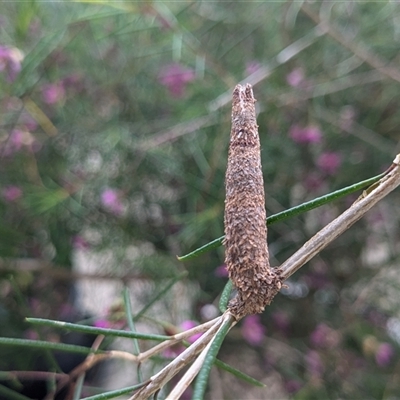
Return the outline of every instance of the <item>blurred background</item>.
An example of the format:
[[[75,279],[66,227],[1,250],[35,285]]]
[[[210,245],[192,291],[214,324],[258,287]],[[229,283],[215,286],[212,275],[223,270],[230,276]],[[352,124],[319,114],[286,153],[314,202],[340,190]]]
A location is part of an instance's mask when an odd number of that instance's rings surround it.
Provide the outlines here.
[[[74,321],[88,318],[96,326],[120,328],[124,326],[121,290],[129,285],[134,309],[136,313],[173,280],[176,284],[145,313],[155,332],[164,333],[216,317],[219,296],[226,282],[223,246],[183,264],[176,259],[223,234],[224,182],[230,127],[231,92],[238,82],[251,82],[256,96],[268,216],[385,171],[400,150],[400,55],[400,6],[397,1],[363,2],[348,1],[214,2],[203,1],[163,2],[107,1],[45,2],[32,0],[23,2],[2,2],[0,16],[0,336],[61,341],[60,332],[34,328],[23,320],[26,316]],[[266,388],[254,388],[223,371],[215,369],[210,380],[208,399],[311,399],[315,398],[398,399],[400,394],[399,197],[398,189],[371,210],[365,217],[299,271],[262,315],[246,317],[226,338],[219,358],[267,384]],[[358,193],[268,228],[271,265],[278,266],[309,238],[349,206]],[[4,371],[50,370],[36,353],[0,346],[0,368]]]

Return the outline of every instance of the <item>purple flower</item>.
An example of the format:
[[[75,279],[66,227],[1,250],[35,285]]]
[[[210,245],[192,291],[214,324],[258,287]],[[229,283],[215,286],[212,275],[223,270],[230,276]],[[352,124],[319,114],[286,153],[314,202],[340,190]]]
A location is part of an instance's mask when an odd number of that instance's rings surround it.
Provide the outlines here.
[[[316,163],[319,168],[325,173],[330,175],[334,175],[337,171],[339,168],[341,164],[341,157],[339,153],[333,152],[323,152],[318,158]]]
[[[261,65],[258,61],[249,61],[251,62],[246,62],[246,74],[249,75],[253,74],[255,72],[259,69],[260,69]]]
[[[302,387],[303,386],[302,383],[296,380],[288,380],[285,385],[285,387],[288,393],[293,394],[299,391]]]
[[[260,345],[265,337],[266,332],[266,328],[262,324],[260,320],[260,315],[249,315],[244,319],[242,324],[241,331],[243,337],[249,344],[254,345]]]
[[[51,105],[61,102],[65,99],[65,89],[62,81],[54,83],[46,84],[42,87],[42,98],[45,103]]]
[[[227,275],[229,275],[225,264],[224,264],[217,267],[214,272],[214,275],[220,278],[224,278],[229,276]]]
[[[23,192],[22,191],[18,186],[11,185],[6,187],[2,190],[2,195],[6,202],[13,202],[17,200],[21,197]]]
[[[81,236],[77,235],[72,238],[72,244],[75,249],[84,250],[86,250],[91,247],[90,246],[89,243]]]
[[[24,147],[28,148],[32,151],[35,151],[40,143],[36,142],[32,134],[26,130],[18,129],[14,129],[7,140],[3,142],[3,146],[2,153],[5,156],[9,156],[19,151]]]
[[[82,76],[76,73],[66,76],[62,81],[62,85],[65,89],[69,89],[70,88],[76,91],[79,91],[83,89],[83,80]]]
[[[375,358],[377,365],[381,367],[385,367],[389,365],[393,358],[395,353],[394,349],[391,344],[384,342],[379,345],[377,349],[375,354]]]
[[[287,333],[290,327],[290,320],[288,316],[285,312],[281,311],[276,311],[278,312],[274,312],[271,316],[273,321],[273,323],[276,328],[284,333]]]
[[[32,329],[29,329],[24,332],[24,336],[26,339],[35,340],[39,340],[40,338],[38,332]]]
[[[310,341],[314,347],[325,347],[326,345],[326,341],[327,337],[330,332],[330,328],[325,324],[324,323],[320,323],[311,334],[310,339]]]
[[[18,49],[14,47],[0,46],[0,72],[5,70],[7,81],[11,82],[14,81],[21,69],[21,63],[24,57],[23,53]]]
[[[326,348],[335,348],[339,344],[340,338],[338,333],[327,325],[323,323],[319,323],[310,336],[310,340],[311,344],[315,347]]]
[[[99,319],[94,321],[94,327],[101,328],[111,328],[111,324],[108,320],[99,318],[101,319]]]
[[[305,355],[305,359],[306,367],[309,373],[314,376],[319,377],[321,376],[324,371],[324,367],[322,361],[318,352],[313,350],[311,350]]]
[[[24,127],[29,131],[33,131],[37,129],[38,125],[38,124],[34,118],[28,114],[27,113],[23,113],[20,119],[20,124]]]
[[[101,197],[101,202],[104,207],[105,208],[109,211],[116,215],[121,215],[123,212],[123,205],[120,199],[120,195],[119,192],[113,189],[107,189],[102,192]]]
[[[319,128],[314,125],[310,125],[304,128],[297,125],[292,125],[289,131],[289,135],[294,142],[302,144],[315,143],[320,143],[322,139],[322,134]]]
[[[304,73],[302,68],[297,68],[293,70],[286,76],[286,80],[289,85],[293,87],[297,87],[303,82],[304,78]]]
[[[350,106],[343,106],[340,112],[340,117],[339,122],[340,126],[343,130],[347,131],[351,128],[356,116],[356,113],[354,107]]]
[[[324,181],[322,177],[318,174],[316,173],[309,173],[305,178],[303,182],[304,187],[310,192],[314,192],[316,191],[323,185]]]
[[[191,320],[184,320],[180,325],[181,330],[184,331],[188,330],[197,326],[198,324],[198,322]],[[187,340],[190,343],[194,343],[198,338],[202,336],[203,333],[200,332],[189,337]]]
[[[188,69],[177,63],[164,66],[161,70],[158,77],[160,83],[165,86],[169,91],[172,96],[178,98],[183,96],[184,94],[187,83],[193,81],[195,78],[195,74],[193,69]]]

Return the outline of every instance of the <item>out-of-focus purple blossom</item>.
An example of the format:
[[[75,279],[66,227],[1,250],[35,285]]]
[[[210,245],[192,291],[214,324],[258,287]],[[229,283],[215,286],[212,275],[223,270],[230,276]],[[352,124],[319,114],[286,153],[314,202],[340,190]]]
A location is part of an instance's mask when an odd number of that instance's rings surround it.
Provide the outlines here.
[[[301,389],[303,385],[300,381],[296,380],[288,380],[285,384],[286,391],[290,394],[293,394],[297,392]]]
[[[59,82],[47,84],[43,85],[42,90],[42,98],[45,103],[51,105],[64,101],[65,97],[65,89],[64,85],[62,81],[59,81]]]
[[[24,135],[25,137],[24,131],[23,131],[19,129],[15,129],[11,132],[10,136],[7,141],[6,146],[5,153],[6,155],[10,155],[22,149],[22,148],[24,144]]]
[[[67,302],[60,305],[59,314],[60,319],[63,320],[67,320],[76,319],[78,318],[70,318],[75,315],[76,315],[76,310],[73,305],[69,302]]]
[[[216,276],[220,278],[223,278],[228,277],[228,272],[225,264],[222,264],[215,269],[214,274]]]
[[[76,235],[72,238],[72,244],[75,249],[82,250],[86,250],[90,248],[90,245],[82,236]]]
[[[120,193],[117,191],[113,189],[108,188],[103,191],[101,195],[101,202],[104,207],[105,208],[109,211],[116,215],[121,215],[123,212],[123,205],[120,199]]]
[[[323,152],[318,158],[316,163],[319,168],[324,172],[329,175],[334,175],[337,171],[341,165],[341,156],[339,153],[335,152]]]
[[[37,129],[38,125],[37,121],[31,116],[28,114],[24,114],[21,116],[20,123],[29,131],[34,131]]]
[[[382,328],[386,326],[388,318],[377,310],[373,309],[369,311],[366,316],[367,320],[373,324],[374,326]]]
[[[184,95],[185,89],[187,84],[195,79],[195,73],[193,69],[183,67],[181,64],[175,63],[164,66],[161,70],[158,77],[160,83],[165,86],[173,97],[179,98]]]
[[[24,337],[27,339],[32,340],[36,340],[40,339],[39,337],[39,333],[32,329],[29,329],[24,332]]]
[[[334,330],[324,323],[319,323],[311,334],[310,339],[311,344],[315,347],[326,348],[334,348],[339,345],[340,337],[339,333]]]
[[[6,73],[6,77],[7,81],[12,82],[14,81],[21,69],[21,63],[24,57],[23,53],[18,49],[14,47],[4,46],[0,46],[0,72],[4,71]]]
[[[308,126],[303,128],[298,125],[292,125],[289,131],[289,135],[294,142],[302,144],[320,143],[322,139],[322,134],[320,130],[317,126],[313,125]]]
[[[289,317],[285,312],[281,311],[277,311],[272,314],[272,320],[275,327],[282,332],[286,334],[288,333],[290,326],[290,321]]]
[[[327,275],[323,273],[312,271],[310,271],[310,272],[304,275],[303,278],[305,282],[310,289],[318,290],[325,289],[331,285],[331,283]]]
[[[309,350],[305,356],[305,359],[306,367],[309,373],[313,376],[317,377],[321,377],[324,371],[324,366],[318,352],[314,350]]]
[[[286,77],[286,80],[289,85],[293,87],[297,87],[303,82],[304,78],[304,72],[302,68],[296,68],[290,72]]]
[[[266,329],[264,325],[262,325],[259,315],[250,315],[245,318],[244,319],[242,324],[241,331],[243,337],[249,344],[254,345],[260,345],[264,338],[266,333]]]
[[[356,114],[354,107],[348,105],[343,107],[342,108],[340,112],[340,117],[339,122],[340,126],[344,131],[348,131],[351,127],[354,121]]]
[[[163,356],[167,358],[175,358],[185,350],[185,348],[183,345],[179,344],[175,345],[174,345],[167,348],[162,352]]]
[[[76,73],[70,75],[66,77],[62,80],[62,86],[63,86],[65,90],[71,89],[75,91],[81,91],[83,88],[83,79],[81,75]]]
[[[106,329],[111,328],[111,323],[107,319],[103,319],[102,318],[95,320],[93,326],[99,328],[104,328]]]
[[[40,146],[40,143],[36,141],[31,133],[26,130],[20,129],[14,129],[9,136],[2,144],[1,154],[5,156],[9,156],[19,151],[24,147],[28,148],[29,150],[34,151]]]
[[[306,176],[306,177],[303,182],[304,187],[310,192],[314,192],[321,188],[324,182],[323,178],[318,174],[316,173],[311,173]]]
[[[8,202],[13,202],[17,200],[21,197],[23,193],[20,187],[13,185],[11,185],[4,188],[3,187],[2,193],[2,197]]]
[[[246,62],[246,74],[249,75],[253,74],[255,72],[260,69],[261,65],[259,62],[254,60],[255,61]]]
[[[185,331],[195,327],[198,326],[198,322],[191,320],[184,320],[180,325],[180,329],[183,331]],[[187,340],[190,343],[194,343],[198,338],[202,336],[203,333],[200,332],[189,337]]]
[[[379,345],[377,349],[375,354],[375,358],[377,365],[381,367],[385,367],[389,365],[393,358],[395,354],[394,348],[391,344],[384,342]]]

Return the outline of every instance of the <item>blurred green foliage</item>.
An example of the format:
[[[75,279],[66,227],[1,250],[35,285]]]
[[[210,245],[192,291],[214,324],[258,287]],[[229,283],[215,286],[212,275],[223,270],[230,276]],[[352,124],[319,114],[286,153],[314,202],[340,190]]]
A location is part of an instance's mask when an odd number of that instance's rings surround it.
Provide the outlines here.
[[[275,213],[382,172],[399,151],[400,7],[396,2],[218,2],[196,1],[174,2],[87,1],[77,2],[46,2],[32,1],[2,3],[0,19],[0,177],[1,335],[24,336],[23,316],[54,317],[68,296],[69,286],[52,271],[62,268],[70,270],[74,252],[84,248],[95,252],[111,248],[116,255],[114,273],[133,272],[137,277],[158,281],[187,270],[202,291],[194,317],[203,304],[215,302],[226,281],[214,272],[223,262],[223,247],[182,265],[175,258],[223,235],[224,180],[230,124],[230,93],[237,82],[252,82],[258,107],[268,214]],[[269,332],[259,363],[279,373],[285,392],[297,398],[391,398],[400,390],[394,354],[398,352],[399,325],[398,279],[391,274],[399,259],[399,195],[397,191],[292,278],[288,288],[261,317]],[[350,204],[346,199],[269,228],[269,243],[273,266],[277,265]],[[270,338],[293,349],[291,359],[270,355]],[[126,251],[131,245],[146,249],[133,264]],[[387,350],[387,360],[379,359],[380,344],[390,342],[392,354]],[[18,261],[36,260],[36,271],[25,270]],[[244,339],[231,335],[222,355],[235,343]],[[322,323],[328,328],[319,340],[314,339]],[[48,285],[61,289],[57,295],[43,289]],[[52,306],[32,306],[45,298]]]

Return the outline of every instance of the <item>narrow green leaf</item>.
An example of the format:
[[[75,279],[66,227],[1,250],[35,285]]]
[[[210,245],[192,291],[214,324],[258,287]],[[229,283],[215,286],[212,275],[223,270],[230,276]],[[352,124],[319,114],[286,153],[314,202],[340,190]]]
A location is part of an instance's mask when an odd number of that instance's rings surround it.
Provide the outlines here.
[[[121,330],[111,329],[98,328],[84,325],[76,324],[60,321],[56,321],[52,320],[35,318],[26,318],[26,321],[36,325],[50,326],[56,328],[60,328],[68,330],[99,335],[112,336],[130,338],[134,338],[146,340],[152,340],[159,341],[168,340],[171,338],[165,335],[147,334],[143,334]]]
[[[132,332],[136,332],[135,323],[134,323],[132,311],[130,297],[129,288],[125,287],[123,292],[123,296],[126,315],[127,324]],[[136,355],[140,353],[140,350],[138,342],[136,338],[134,339],[133,340],[135,349],[135,353]]]
[[[221,295],[219,303],[219,308],[222,313],[226,311],[227,307],[227,305],[229,301],[233,286],[233,284],[231,280],[228,280],[228,281],[225,286]]]
[[[233,322],[233,316],[231,318],[225,321],[217,333],[213,341],[207,354],[202,367],[196,380],[193,393],[192,400],[202,400],[204,396],[206,390],[210,372],[212,367],[214,364],[218,353],[223,341],[229,330]]]
[[[282,221],[319,207],[354,192],[373,184],[383,177],[385,173],[376,176],[328,194],[281,212],[273,215],[267,218],[267,225],[270,225],[279,221]],[[225,236],[221,236],[189,253],[183,256],[177,257],[179,261],[186,261],[197,257],[222,245]]]
[[[132,392],[136,390],[141,388],[145,383],[140,383],[142,384],[139,384],[121,389],[111,391],[92,396],[83,398],[82,400],[106,400],[121,396]]]
[[[129,288],[125,287],[123,292],[123,296],[125,308],[126,317],[127,323],[129,327],[132,332],[136,332],[135,321],[134,323],[131,304]],[[134,338],[133,341],[134,350],[134,354],[137,355],[140,353],[140,349],[138,341],[138,339]],[[140,368],[140,362],[137,366],[137,378],[140,383],[143,379]]]
[[[81,394],[85,378],[86,373],[82,373],[78,378],[76,382],[75,389],[74,391],[72,400],[80,400],[81,398]]]
[[[61,30],[45,36],[37,43],[30,53],[27,54],[23,61],[21,71],[18,75],[16,80],[13,84],[13,94],[18,97],[21,97],[25,94],[36,84],[39,79],[38,72],[40,64],[57,48],[63,39],[66,31],[66,29],[61,29]]]
[[[221,246],[223,242],[223,240],[225,236],[222,236],[210,242],[191,252],[183,256],[177,256],[178,261],[185,261],[199,256],[202,254],[212,250]]]
[[[89,354],[91,351],[91,349],[86,347],[61,343],[57,343],[37,340],[20,339],[12,338],[8,338],[0,337],[0,345],[14,346],[36,348],[53,350],[85,354]],[[101,353],[104,351],[97,351],[94,353]]]
[[[31,399],[21,394],[20,394],[9,388],[0,384],[0,398],[4,398],[10,400],[31,400]]]
[[[264,387],[267,386],[263,383],[240,371],[233,367],[225,363],[220,360],[216,359],[215,362],[215,366],[224,370],[230,373],[236,377],[243,380],[252,385],[260,387]]]
[[[149,308],[168,292],[173,285],[188,275],[186,271],[182,273],[171,279],[169,283],[167,284],[165,288],[158,292],[156,296],[146,304],[147,305],[133,317],[133,321],[137,321]]]

